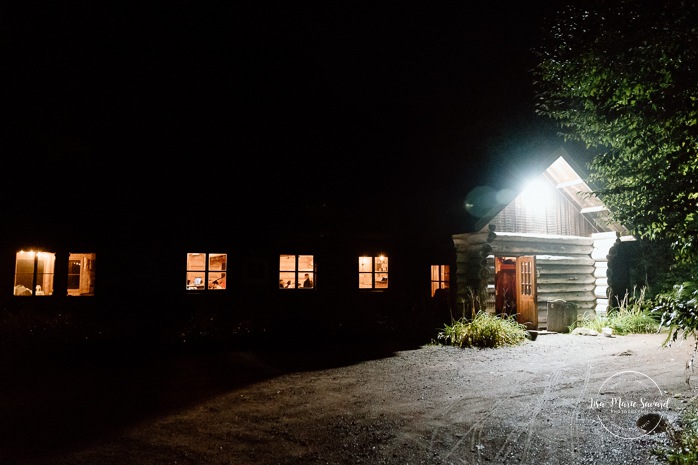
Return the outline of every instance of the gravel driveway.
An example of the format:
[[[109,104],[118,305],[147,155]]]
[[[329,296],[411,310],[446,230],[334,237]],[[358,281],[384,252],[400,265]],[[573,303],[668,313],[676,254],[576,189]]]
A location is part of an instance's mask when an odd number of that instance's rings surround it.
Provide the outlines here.
[[[7,381],[0,386],[3,397],[0,432],[3,436],[0,463],[29,465],[192,464],[640,464],[658,463],[651,455],[652,448],[667,444],[667,428],[675,427],[677,415],[694,393],[685,369],[694,347],[690,341],[662,349],[663,334],[612,337],[547,334],[520,346],[495,349],[467,349],[429,345],[403,349],[339,347],[299,351],[241,351],[195,355],[120,359],[102,364],[90,359],[31,374],[19,371],[13,382]],[[637,419],[650,412],[660,415],[667,424],[654,424],[650,432],[637,427]]]

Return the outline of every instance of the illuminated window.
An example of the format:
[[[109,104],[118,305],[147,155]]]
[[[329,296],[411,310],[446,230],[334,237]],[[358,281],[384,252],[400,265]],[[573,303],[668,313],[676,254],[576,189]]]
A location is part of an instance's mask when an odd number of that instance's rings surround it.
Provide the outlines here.
[[[212,290],[210,291],[222,290],[226,289],[227,254],[219,253],[187,253],[187,260],[186,285],[186,290],[191,291],[197,291]]]
[[[450,277],[450,269],[449,265],[431,265],[431,296],[434,297],[437,290],[440,289],[449,289]]]
[[[52,295],[53,291],[55,260],[55,253],[44,252],[40,251],[36,252],[29,252],[21,251],[16,253],[16,260],[14,286],[14,295],[19,296],[35,296]]]
[[[279,271],[279,289],[306,289],[315,287],[316,275],[314,260],[314,255],[294,255],[280,254]]]
[[[388,288],[388,258],[382,255],[377,257],[369,257],[365,256],[359,257],[359,289],[384,289]]]
[[[70,253],[68,262],[67,293],[68,296],[94,296],[95,273],[96,254],[92,253]]]

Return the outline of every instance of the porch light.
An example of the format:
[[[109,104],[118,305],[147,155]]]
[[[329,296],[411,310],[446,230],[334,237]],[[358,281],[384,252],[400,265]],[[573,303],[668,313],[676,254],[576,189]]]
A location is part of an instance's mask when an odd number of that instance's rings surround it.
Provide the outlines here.
[[[547,204],[553,196],[552,186],[541,177],[537,178],[528,182],[520,197],[524,207],[530,211],[544,211]]]

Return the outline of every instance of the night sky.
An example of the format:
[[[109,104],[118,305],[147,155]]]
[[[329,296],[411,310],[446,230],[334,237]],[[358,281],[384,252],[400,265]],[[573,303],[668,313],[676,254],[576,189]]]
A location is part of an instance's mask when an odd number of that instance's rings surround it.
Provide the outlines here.
[[[543,17],[553,11],[558,2],[425,2],[265,1],[79,2],[28,2],[5,2],[0,13],[4,83],[0,103],[5,114],[5,158],[14,169],[5,170],[3,188],[11,188],[14,208],[40,204],[42,211],[63,211],[57,204],[74,197],[76,184],[88,185],[92,204],[112,212],[180,212],[183,205],[204,214],[224,208],[243,217],[285,218],[301,211],[372,221],[384,215],[401,228],[428,224],[457,233],[474,221],[463,209],[465,195],[477,185],[494,185],[511,175],[511,164],[535,156],[536,146],[547,144],[555,132],[550,123],[534,115],[531,69]],[[15,174],[31,169],[34,188],[27,189],[26,177]]]

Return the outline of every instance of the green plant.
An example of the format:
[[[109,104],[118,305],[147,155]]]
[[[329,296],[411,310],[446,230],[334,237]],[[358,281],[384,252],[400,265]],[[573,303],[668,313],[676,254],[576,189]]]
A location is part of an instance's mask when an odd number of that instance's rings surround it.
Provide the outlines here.
[[[642,2],[599,2],[594,7],[570,5],[560,9],[548,19],[550,23],[536,53],[539,61],[534,69],[537,113],[557,121],[564,139],[580,142],[598,152],[588,165],[591,171],[590,181],[598,188],[594,195],[601,198],[615,220],[632,228],[632,234],[641,239],[669,239],[677,262],[694,263],[698,258],[698,238],[695,179],[698,172],[698,159],[695,155],[698,138],[696,129],[698,89],[695,85],[697,69],[694,65],[698,48],[695,6],[690,2],[664,3]]]
[[[600,333],[604,327],[608,327],[612,328],[614,334],[619,335],[653,333],[660,331],[660,323],[651,312],[645,299],[646,288],[642,288],[637,296],[634,288],[632,296],[627,292],[622,300],[617,302],[617,306],[610,309],[606,316],[589,315],[585,315],[582,321],[578,326],[596,330]]]
[[[655,299],[655,305],[653,311],[661,315],[660,325],[669,329],[669,333],[665,342],[666,345],[676,340],[681,333],[686,340],[690,336],[695,336],[698,325],[698,283],[694,281],[688,281],[676,286],[669,292],[657,295]]]
[[[466,288],[466,296],[460,299],[459,301],[461,309],[461,317],[457,319],[453,317],[453,313],[451,313],[451,319],[453,322],[457,321],[473,319],[477,313],[486,309],[487,301],[487,290],[475,290],[471,287]]]
[[[559,10],[548,19],[550,23],[536,53],[539,61],[534,70],[537,113],[557,122],[564,139],[583,143],[593,157],[587,165],[590,171],[589,181],[595,190],[592,195],[602,200],[613,220],[629,227],[633,236],[641,240],[642,256],[653,294],[669,293],[659,297],[658,311],[663,312],[662,325],[670,328],[670,341],[682,332],[686,335],[694,334],[697,327],[696,296],[684,285],[671,289],[672,284],[695,280],[698,276],[698,224],[696,180],[698,173],[698,158],[695,154],[698,146],[698,96],[696,59],[698,47],[695,4],[690,2],[599,2],[595,6],[569,5]]]
[[[462,347],[486,347],[491,348],[509,345],[516,345],[522,343],[527,337],[526,327],[516,321],[515,316],[503,317],[483,311],[479,311],[471,321],[463,318],[454,322],[450,325],[445,325],[443,330],[438,334],[437,339],[447,344]]]
[[[678,421],[679,428],[671,428],[668,432],[668,436],[670,440],[670,445],[665,447],[659,448],[653,451],[654,455],[664,462],[670,465],[694,465],[698,464],[698,406],[694,398],[688,405],[680,417]]]

